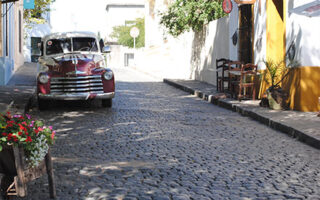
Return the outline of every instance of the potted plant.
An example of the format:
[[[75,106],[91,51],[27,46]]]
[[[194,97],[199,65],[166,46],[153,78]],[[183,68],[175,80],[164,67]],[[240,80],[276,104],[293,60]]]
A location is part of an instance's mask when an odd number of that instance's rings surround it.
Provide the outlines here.
[[[269,59],[270,60],[263,61],[266,67],[266,69],[262,75],[264,75],[264,80],[270,87],[266,90],[266,94],[268,101],[269,106],[271,109],[278,110],[286,109],[288,106],[287,99],[288,101],[288,93],[281,88],[281,84],[286,76],[289,74],[294,62],[290,62],[287,66],[284,60],[280,61],[276,61]]]
[[[55,131],[53,131],[51,126],[48,127],[44,126],[43,121],[33,120],[30,115],[12,115],[9,111],[5,114],[0,114],[0,172],[5,175],[1,181],[1,190],[5,189],[7,191],[14,185],[10,183],[14,182],[15,190],[18,195],[23,196],[26,194],[26,182],[38,177],[46,170],[43,169],[51,170],[50,173],[52,173],[52,169],[51,157],[49,151],[49,146],[53,144],[55,135]],[[17,184],[17,176],[19,180]],[[49,176],[53,176],[53,174]]]

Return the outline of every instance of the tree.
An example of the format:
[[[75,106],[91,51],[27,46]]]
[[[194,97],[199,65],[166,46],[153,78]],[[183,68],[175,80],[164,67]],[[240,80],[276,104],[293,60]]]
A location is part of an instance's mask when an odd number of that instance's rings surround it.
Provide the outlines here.
[[[222,0],[177,0],[172,4],[171,4],[166,12],[159,13],[161,17],[160,24],[165,25],[165,27],[172,36],[176,37],[187,31],[192,30],[196,32],[203,30],[203,26],[214,20],[225,16],[226,15],[223,11],[222,6]]]
[[[34,0],[35,6],[35,8],[33,9],[25,9],[24,12],[24,17],[26,28],[30,28],[33,24],[42,24],[46,22],[47,21],[43,18],[43,14],[44,14],[50,11],[50,9],[49,5],[53,3],[56,0]]]
[[[137,19],[128,23],[130,25],[118,26],[114,27],[113,30],[112,34],[110,36],[113,38],[117,39],[117,40],[119,44],[133,48],[134,44],[134,40],[130,35],[130,30],[132,27],[136,27],[138,28],[140,33],[138,37],[136,39],[136,48],[140,48],[145,46],[145,22],[144,18],[137,18]]]

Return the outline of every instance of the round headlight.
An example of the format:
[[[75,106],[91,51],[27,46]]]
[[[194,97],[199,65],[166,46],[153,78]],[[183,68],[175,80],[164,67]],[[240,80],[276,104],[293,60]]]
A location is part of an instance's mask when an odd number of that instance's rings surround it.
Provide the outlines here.
[[[43,84],[46,84],[49,80],[49,76],[45,74],[43,74],[39,76],[39,82]]]
[[[103,74],[105,75],[103,75],[106,80],[111,80],[113,76],[113,72],[112,71],[108,71]]]

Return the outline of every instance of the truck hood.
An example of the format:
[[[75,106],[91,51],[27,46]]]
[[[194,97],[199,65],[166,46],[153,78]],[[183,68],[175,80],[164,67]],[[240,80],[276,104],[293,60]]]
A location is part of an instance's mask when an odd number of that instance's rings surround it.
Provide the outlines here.
[[[48,67],[48,72],[52,74],[54,76],[86,76],[96,74],[104,70],[103,66],[104,60],[103,56],[96,54],[67,54],[63,55],[54,57],[50,57],[39,61],[41,65],[44,65]]]

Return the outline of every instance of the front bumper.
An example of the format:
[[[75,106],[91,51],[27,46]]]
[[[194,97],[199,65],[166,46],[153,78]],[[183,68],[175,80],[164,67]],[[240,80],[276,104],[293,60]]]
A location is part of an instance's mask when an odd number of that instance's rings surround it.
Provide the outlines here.
[[[40,93],[38,94],[38,98],[42,99],[53,100],[79,100],[98,99],[110,99],[114,97],[115,96],[115,92],[111,92],[109,93],[75,93],[57,94],[44,94]]]

